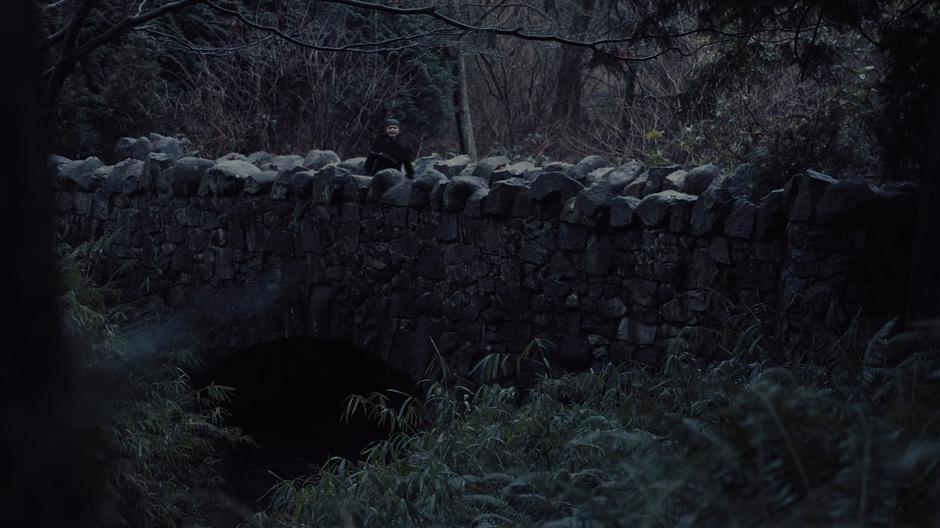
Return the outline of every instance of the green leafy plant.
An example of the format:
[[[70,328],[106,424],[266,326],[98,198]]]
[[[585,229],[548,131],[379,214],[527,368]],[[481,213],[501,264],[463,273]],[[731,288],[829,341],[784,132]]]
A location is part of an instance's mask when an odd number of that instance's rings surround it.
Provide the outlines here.
[[[222,461],[222,444],[248,441],[240,430],[226,425],[226,405],[232,396],[232,388],[214,385],[195,390],[186,371],[198,364],[191,336],[169,332],[159,332],[163,337],[154,337],[156,320],[144,318],[141,306],[121,304],[121,291],[113,286],[113,277],[103,280],[94,273],[106,251],[109,240],[101,240],[73,248],[63,246],[60,252],[64,285],[62,299],[66,331],[83,360],[82,383],[99,387],[96,403],[99,408],[99,457],[106,468],[99,505],[100,525],[144,527],[205,526],[208,512],[214,505],[215,495],[212,490],[221,482],[217,473]]]
[[[668,526],[918,525],[931,519],[940,452],[938,326],[928,326],[893,335],[888,330],[854,341],[856,364],[850,371],[842,362],[823,367],[789,362],[760,350],[774,342],[757,332],[755,309],[743,310],[731,319],[744,328],[756,328],[745,341],[728,331],[724,336],[724,358],[700,365],[693,360],[696,344],[687,340],[687,356],[675,358],[672,371],[656,373],[627,364],[577,373],[561,373],[545,368],[539,383],[517,399],[517,388],[493,383],[529,360],[492,354],[475,367],[486,381],[472,390],[447,383],[445,378],[429,382],[424,398],[408,398],[400,408],[389,407],[386,397],[352,397],[346,412],[362,411],[396,426],[390,437],[369,447],[360,462],[334,458],[308,479],[284,482],[276,489],[269,509],[251,520],[255,526]],[[448,372],[440,357],[438,373]]]

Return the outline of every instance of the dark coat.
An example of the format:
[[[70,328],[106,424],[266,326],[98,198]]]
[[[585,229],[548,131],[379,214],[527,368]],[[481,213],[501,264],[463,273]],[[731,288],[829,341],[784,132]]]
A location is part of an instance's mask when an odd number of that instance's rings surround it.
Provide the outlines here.
[[[404,171],[409,177],[413,177],[414,171],[412,166],[413,154],[411,150],[399,137],[393,138],[387,135],[383,134],[373,144],[366,162],[365,167],[367,174],[371,176],[384,169],[393,168],[401,170],[404,165]]]

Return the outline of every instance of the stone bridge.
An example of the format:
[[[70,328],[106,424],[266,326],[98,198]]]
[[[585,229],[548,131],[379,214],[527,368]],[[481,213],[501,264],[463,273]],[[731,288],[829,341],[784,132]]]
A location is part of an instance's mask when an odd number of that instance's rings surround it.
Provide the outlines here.
[[[281,337],[306,336],[354,343],[418,380],[435,347],[463,374],[487,352],[520,352],[533,338],[547,339],[558,362],[578,368],[609,360],[637,360],[655,365],[682,329],[711,328],[727,323],[734,308],[718,301],[767,306],[794,341],[827,318],[844,320],[858,313],[873,319],[901,312],[906,284],[913,204],[911,191],[876,189],[859,182],[839,181],[812,171],[793,177],[784,188],[756,197],[750,166],[742,166],[728,175],[709,165],[685,171],[679,167],[645,167],[635,161],[614,168],[595,155],[575,164],[553,163],[542,166],[495,157],[472,163],[464,157],[418,159],[414,181],[393,170],[362,177],[362,158],[343,161],[329,151],[313,151],[306,156],[230,155],[213,161],[190,156],[170,139],[155,135],[118,144],[125,160],[110,166],[93,157],[85,160],[49,159],[56,176],[58,229],[72,243],[109,237],[107,272],[128,266],[125,284],[133,293],[158,292],[169,310],[181,310],[208,335],[213,349],[223,353]]]

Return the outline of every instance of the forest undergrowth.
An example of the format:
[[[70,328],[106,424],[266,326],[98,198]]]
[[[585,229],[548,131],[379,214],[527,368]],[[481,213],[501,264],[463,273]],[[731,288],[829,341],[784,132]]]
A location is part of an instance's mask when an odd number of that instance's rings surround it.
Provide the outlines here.
[[[388,438],[370,445],[358,460],[332,458],[307,478],[283,481],[269,493],[269,508],[245,521],[251,527],[568,526],[936,526],[940,521],[934,505],[940,501],[940,324],[897,326],[893,320],[869,336],[855,323],[799,362],[776,359],[774,337],[760,332],[759,310],[743,309],[727,329],[682,332],[658,370],[637,364],[612,364],[580,373],[555,369],[538,339],[519,354],[486,356],[473,371],[474,386],[462,383],[439,354],[412,396],[393,391],[348,397],[344,414],[365,413],[390,428]],[[65,329],[84,357],[82,379],[107,388],[100,417],[101,457],[104,467],[99,526],[206,526],[226,445],[250,440],[226,422],[226,402],[239,396],[224,387],[193,388],[185,371],[196,361],[191,336],[171,335],[154,338],[146,306],[120,303],[121,293],[92,272],[92,263],[104,254],[107,241],[62,250]],[[535,379],[513,387],[513,379]]]
[[[145,299],[127,303],[125,294],[114,285],[121,272],[105,279],[94,272],[105,254],[110,239],[105,238],[73,248],[62,244],[59,254],[61,269],[63,330],[80,362],[79,378],[86,391],[97,422],[97,459],[102,468],[97,484],[96,528],[129,527],[141,528],[206,527],[211,511],[219,505],[215,489],[221,483],[219,472],[227,445],[251,441],[237,428],[226,425],[227,403],[231,401],[232,389],[213,384],[197,390],[191,383],[189,373],[200,365],[193,335],[162,331]]]
[[[349,397],[345,413],[365,412],[391,428],[390,436],[367,449],[361,462],[333,458],[310,478],[283,482],[273,493],[270,510],[253,518],[253,527],[370,526],[540,526],[551,527],[666,526],[936,526],[940,519],[934,507],[940,497],[940,424],[938,420],[940,326],[925,324],[898,332],[891,321],[866,340],[853,328],[833,338],[812,364],[788,364],[760,358],[768,337],[747,333],[753,322],[741,317],[743,326],[712,334],[710,356],[721,355],[725,359],[695,367],[695,349],[675,345],[659,372],[637,365],[611,365],[585,372],[556,373],[532,345],[523,355],[489,355],[476,368],[490,382],[474,389],[456,385],[443,357],[431,364],[421,398],[408,397],[398,408],[389,405],[394,393]],[[528,364],[542,371],[540,382],[527,391],[497,382]]]

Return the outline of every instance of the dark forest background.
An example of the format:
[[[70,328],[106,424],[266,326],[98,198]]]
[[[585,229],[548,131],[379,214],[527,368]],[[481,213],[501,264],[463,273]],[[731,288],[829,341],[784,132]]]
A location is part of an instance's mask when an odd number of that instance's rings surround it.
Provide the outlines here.
[[[233,152],[303,153],[312,148],[331,149],[348,158],[366,151],[378,125],[390,114],[403,120],[409,136],[422,153],[466,150],[457,133],[461,83],[466,83],[472,134],[479,153],[572,160],[598,153],[612,160],[636,157],[649,162],[718,163],[727,168],[761,156],[781,178],[806,167],[852,177],[880,177],[885,85],[893,67],[870,36],[810,4],[768,3],[759,10],[725,1],[725,12],[706,12],[694,3],[662,14],[656,2],[619,0],[439,2],[384,2],[402,9],[429,5],[457,21],[484,28],[522,28],[525,32],[596,44],[593,49],[455,28],[427,16],[390,13],[327,2],[261,0],[209,5],[202,2],[140,24],[90,51],[74,64],[52,109],[53,151],[66,156],[109,156],[118,137],[183,133],[209,158]],[[161,2],[101,1],[82,21],[78,40],[93,39],[143,8],[151,11]],[[42,27],[49,35],[70,23],[79,2],[45,2],[41,8]],[[891,16],[861,21],[873,32]]]

